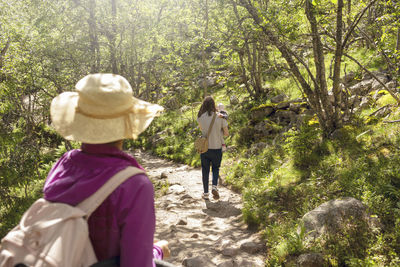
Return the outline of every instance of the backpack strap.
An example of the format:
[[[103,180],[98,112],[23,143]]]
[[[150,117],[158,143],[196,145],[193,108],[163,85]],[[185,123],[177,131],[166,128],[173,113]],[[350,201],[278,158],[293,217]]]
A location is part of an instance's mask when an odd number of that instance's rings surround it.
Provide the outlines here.
[[[207,140],[209,136],[213,125],[216,117],[216,113],[214,113],[212,120],[209,127],[207,135]]]
[[[137,174],[145,173],[145,171],[135,167],[130,166],[120,171],[113,176],[99,189],[93,194],[87,198],[76,206],[81,209],[87,213],[87,219],[101,204],[116,188],[126,180],[131,177]]]

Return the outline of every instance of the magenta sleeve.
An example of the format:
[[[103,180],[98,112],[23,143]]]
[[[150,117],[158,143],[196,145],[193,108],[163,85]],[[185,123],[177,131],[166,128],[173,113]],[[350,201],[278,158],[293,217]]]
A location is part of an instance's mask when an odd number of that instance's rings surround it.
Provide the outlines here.
[[[122,192],[118,201],[123,206],[119,209],[118,220],[120,223],[121,234],[120,245],[121,250],[120,267],[127,267],[137,266],[150,267],[154,267],[153,257],[154,253],[153,246],[155,226],[154,192],[153,185],[146,175],[137,175],[127,181],[122,186]]]

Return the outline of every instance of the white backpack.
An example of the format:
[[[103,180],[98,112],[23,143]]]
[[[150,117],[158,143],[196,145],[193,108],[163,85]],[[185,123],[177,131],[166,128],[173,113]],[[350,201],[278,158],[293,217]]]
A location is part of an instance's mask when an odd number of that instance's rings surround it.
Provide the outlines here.
[[[13,267],[17,266],[40,267],[87,267],[97,262],[97,260],[89,236],[87,220],[93,211],[123,182],[130,177],[140,173],[144,173],[144,171],[134,167],[128,167],[113,176],[96,192],[75,207],[67,204],[50,202],[42,198],[37,200],[23,215],[19,224],[12,230],[1,240],[0,251],[0,267]]]

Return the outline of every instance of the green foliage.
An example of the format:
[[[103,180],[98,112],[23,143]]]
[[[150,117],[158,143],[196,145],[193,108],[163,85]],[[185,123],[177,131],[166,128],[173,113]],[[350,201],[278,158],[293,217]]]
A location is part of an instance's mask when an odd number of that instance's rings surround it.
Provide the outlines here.
[[[197,112],[194,118],[192,111],[190,110],[183,114],[180,114],[176,112],[169,112],[154,120],[151,126],[136,140],[131,142],[129,146],[138,147],[142,147],[153,152],[157,155],[179,162],[182,162],[194,166],[199,166],[200,162],[199,156],[195,152],[193,144],[196,137],[201,134],[197,126]],[[174,121],[177,123],[171,124],[170,122]]]
[[[285,134],[286,138],[284,147],[293,160],[295,165],[299,167],[307,167],[310,165],[317,164],[322,155],[323,152],[321,144],[322,138],[320,129],[314,126],[307,123],[302,126],[301,131],[289,131]]]
[[[268,247],[271,247],[272,253],[271,257],[267,258],[268,263],[267,266],[280,266],[288,264],[288,260],[292,256],[300,255],[302,253],[306,251],[305,244],[305,229],[302,223],[298,224],[286,223],[281,224],[275,224],[268,227],[263,231],[263,235],[268,236],[268,234],[272,234],[273,238],[267,238],[267,242]]]
[[[21,149],[11,151],[11,157],[9,157],[6,165],[2,165],[0,174],[1,182],[0,190],[3,192],[2,197],[2,202],[0,210],[0,236],[2,237],[18,223],[24,211],[37,199],[42,196],[42,189],[45,179],[55,160],[55,156],[63,154],[66,150],[64,145],[62,145],[54,151],[42,151],[37,154],[36,155],[35,159],[27,159],[21,164],[20,160],[23,159],[23,155],[19,155],[20,152],[25,151],[28,153],[33,153],[32,149],[28,147]],[[10,148],[11,143],[4,145],[4,142],[2,148],[6,147]],[[5,163],[4,159],[7,159],[2,153],[3,164]],[[16,165],[21,165],[20,169],[16,169]],[[40,160],[36,161],[36,156]],[[22,174],[26,176],[21,176]]]
[[[227,182],[243,193],[243,217],[248,224],[254,225],[263,231],[269,248],[267,255],[268,266],[279,266],[289,264],[292,257],[305,252],[322,252],[333,266],[396,266],[400,252],[398,244],[400,239],[398,233],[400,205],[399,149],[399,139],[396,133],[400,127],[396,125],[382,128],[374,123],[374,131],[369,131],[370,126],[349,125],[337,132],[335,139],[322,139],[319,129],[312,124],[305,124],[300,131],[292,131],[287,133],[283,146],[266,147],[260,154],[226,162],[225,174]],[[303,237],[296,235],[298,228],[294,223],[299,217],[326,201],[343,196],[351,196],[363,201],[369,212],[379,219],[384,231],[370,231],[366,224],[354,224],[351,220],[347,224],[347,228],[342,232],[327,236],[312,243],[304,243]]]

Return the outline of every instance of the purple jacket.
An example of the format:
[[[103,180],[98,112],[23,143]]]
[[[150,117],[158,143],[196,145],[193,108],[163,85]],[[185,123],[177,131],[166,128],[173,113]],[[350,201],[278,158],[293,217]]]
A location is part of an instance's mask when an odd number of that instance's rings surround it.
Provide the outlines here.
[[[162,259],[162,251],[158,246],[153,247],[155,227],[154,188],[147,176],[143,174],[139,174],[130,178],[123,183],[93,212],[88,221],[90,238],[99,261],[120,255],[120,267],[149,267],[155,266],[152,257]],[[143,169],[133,157],[110,145],[93,145],[83,144],[80,150],[72,150],[64,154],[55,164],[49,173],[43,190],[45,199],[50,201],[66,203],[72,205],[76,205],[99,189],[106,181],[119,171],[129,166],[133,166]]]

